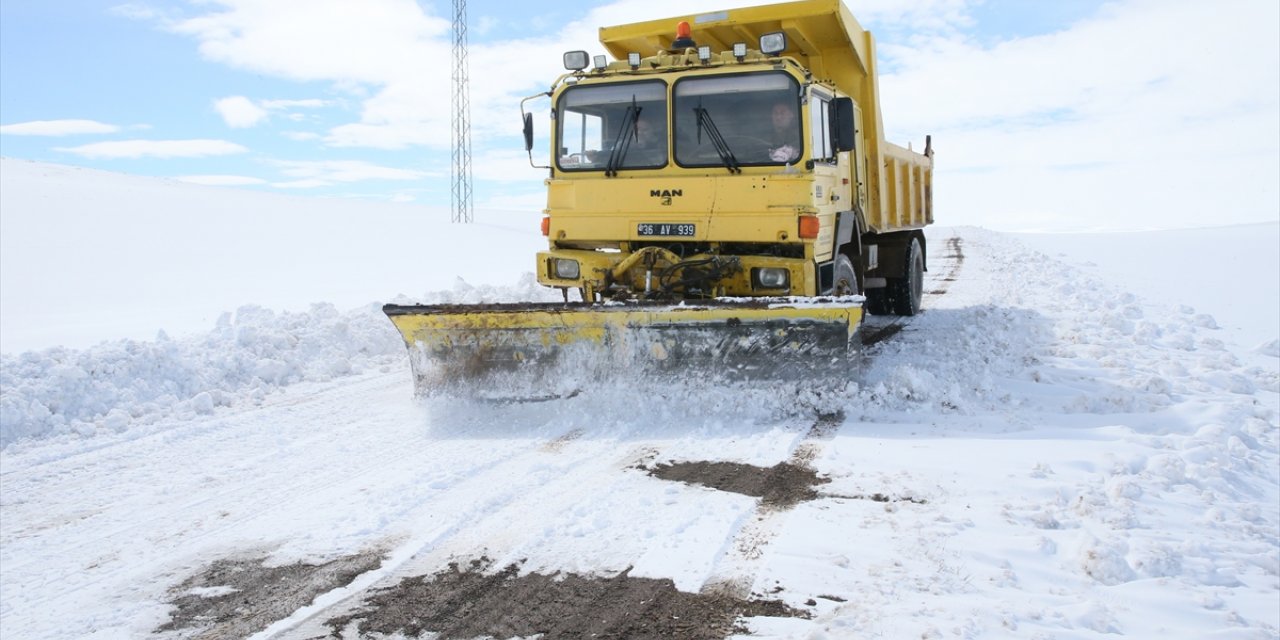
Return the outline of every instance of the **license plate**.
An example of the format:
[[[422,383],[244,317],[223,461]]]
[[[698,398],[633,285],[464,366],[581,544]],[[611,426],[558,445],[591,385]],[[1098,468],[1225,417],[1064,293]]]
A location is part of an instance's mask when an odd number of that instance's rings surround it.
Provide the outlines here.
[[[696,235],[696,225],[685,223],[680,224],[672,223],[639,223],[637,226],[637,236],[667,236],[692,237]]]

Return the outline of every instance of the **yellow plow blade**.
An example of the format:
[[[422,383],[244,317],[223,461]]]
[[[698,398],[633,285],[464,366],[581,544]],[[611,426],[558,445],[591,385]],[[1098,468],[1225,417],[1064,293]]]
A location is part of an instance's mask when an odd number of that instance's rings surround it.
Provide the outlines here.
[[[768,380],[797,378],[818,372],[838,375],[844,371],[862,315],[861,297],[809,299],[761,298],[672,303],[635,302],[596,304],[525,303],[490,305],[385,305],[383,310],[400,332],[408,347],[418,395],[461,392],[466,395],[521,397],[551,397],[573,393],[606,379],[634,380],[638,376],[691,376],[700,379]]]

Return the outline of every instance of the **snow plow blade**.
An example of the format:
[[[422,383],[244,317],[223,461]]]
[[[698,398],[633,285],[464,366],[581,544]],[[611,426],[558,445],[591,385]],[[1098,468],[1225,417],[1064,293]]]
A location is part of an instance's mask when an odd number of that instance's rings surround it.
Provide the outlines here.
[[[402,335],[410,354],[417,396],[441,394],[515,398],[551,398],[576,394],[588,386],[613,379],[636,381],[649,377],[683,376],[687,379],[764,381],[844,372],[862,315],[862,297],[838,298],[760,298],[671,303],[637,302],[597,304],[528,303],[484,305],[385,305],[383,310]]]

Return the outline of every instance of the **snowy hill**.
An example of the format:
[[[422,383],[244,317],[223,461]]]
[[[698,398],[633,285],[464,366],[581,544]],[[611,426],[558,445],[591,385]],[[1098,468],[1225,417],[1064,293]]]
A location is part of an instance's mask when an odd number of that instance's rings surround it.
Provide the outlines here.
[[[1193,303],[1142,281],[1175,272],[1191,291],[1229,281],[1210,268],[1187,274],[1159,234],[1126,237],[1130,253],[1084,250],[1115,238],[1026,237],[973,228],[933,228],[925,312],[870,348],[840,393],[816,399],[797,389],[652,390],[645,398],[610,388],[553,403],[513,406],[413,401],[402,344],[373,299],[509,300],[547,297],[524,272],[541,240],[533,213],[479,213],[492,224],[458,228],[422,209],[275,197],[5,160],[0,169],[4,352],[0,364],[0,621],[6,638],[194,637],[205,630],[226,637],[382,637],[436,630],[394,613],[433,585],[450,584],[486,608],[448,637],[522,635],[519,588],[534,594],[577,584],[576,596],[559,594],[559,619],[633,620],[600,604],[635,586],[679,590],[629,606],[651,624],[683,597],[708,598],[681,612],[693,637],[723,637],[708,611],[739,619],[736,633],[775,638],[1041,637],[1274,638],[1280,631],[1280,355],[1275,272],[1277,225],[1207,230],[1221,246],[1255,246],[1216,264],[1257,275],[1229,309]],[[802,470],[803,486],[785,499],[681,471],[724,469],[741,479],[761,470]],[[602,579],[609,598],[575,601]],[[1112,266],[1115,254],[1142,263],[1141,270]]]
[[[154,338],[161,329],[173,336],[212,330],[221,314],[250,303],[280,310],[305,311],[312,303],[325,302],[347,309],[396,296],[452,288],[460,277],[473,286],[511,284],[521,272],[531,271],[531,256],[546,245],[539,233],[540,212],[482,212],[474,225],[450,225],[448,209],[364,201],[296,197],[212,187],[6,158],[0,160],[0,256],[0,350],[9,353],[53,346],[87,347],[104,340]]]

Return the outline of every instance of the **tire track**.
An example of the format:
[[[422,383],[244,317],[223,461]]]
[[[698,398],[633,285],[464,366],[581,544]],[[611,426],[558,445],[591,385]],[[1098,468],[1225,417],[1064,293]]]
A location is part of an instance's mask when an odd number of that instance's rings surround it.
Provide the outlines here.
[[[961,238],[956,236],[947,239],[946,244],[947,253],[942,256],[947,270],[936,281],[936,286],[925,293],[929,295],[945,295],[951,282],[955,282],[965,259]]]
[[[748,600],[757,576],[759,565],[770,543],[780,533],[791,506],[774,505],[761,498],[753,510],[743,515],[737,522],[736,529],[726,539],[726,543],[701,588],[700,593]],[[844,414],[839,413],[819,416],[795,443],[785,463],[812,471],[811,463],[821,452],[825,442],[832,439],[844,421]]]
[[[938,296],[946,294],[952,282],[957,280],[965,259],[962,239],[956,235],[945,240],[946,252],[940,258],[942,270],[935,275],[926,272],[925,296]],[[867,320],[863,323],[861,342],[863,347],[870,347],[886,340],[891,339],[911,324],[915,318],[903,316],[877,316]],[[927,307],[923,311],[927,313]]]
[[[633,475],[611,471],[622,471],[661,451],[650,446],[641,446],[620,455],[608,455],[617,443],[609,441],[575,447],[584,431],[574,428],[540,446],[530,447],[527,453],[480,474],[473,475],[447,492],[466,504],[456,506],[447,500],[432,507],[455,515],[450,524],[402,544],[392,551],[382,565],[351,583],[316,598],[315,603],[272,625],[254,638],[301,639],[327,635],[326,621],[359,609],[371,594],[394,586],[405,578],[431,574],[460,559],[491,558],[496,567],[523,560],[527,546],[538,546],[539,532],[521,528],[520,523],[547,522],[601,497],[614,495],[621,486],[637,481]],[[489,487],[502,487],[485,501],[475,502],[475,496]]]
[[[370,499],[364,487],[375,487],[375,498],[385,496],[382,522],[397,523],[419,519],[421,512],[450,513],[450,509],[433,509],[430,503],[453,491],[455,479],[490,478],[504,468],[524,468],[520,461],[543,456],[537,441],[513,443],[503,451],[482,440],[443,441],[417,429],[387,429],[384,423],[418,414],[396,410],[371,422],[342,423],[341,430],[314,427],[353,397],[365,397],[382,378],[345,387],[335,396],[312,395],[321,402],[300,411],[295,407],[272,407],[249,423],[290,423],[300,426],[289,432],[267,435],[262,444],[255,444],[262,432],[247,433],[245,421],[230,415],[211,428],[181,438],[184,452],[158,466],[151,462],[155,447],[166,443],[161,438],[119,459],[108,460],[96,450],[88,468],[79,468],[86,460],[80,457],[63,459],[20,471],[16,481],[64,495],[102,491],[93,485],[113,476],[112,467],[151,469],[127,485],[118,485],[99,507],[87,513],[58,512],[49,523],[34,520],[39,514],[21,505],[5,505],[5,572],[27,573],[42,565],[45,578],[66,585],[58,600],[70,593],[105,588],[132,575],[149,574],[164,582],[173,558],[207,553],[204,542],[236,537],[235,530],[275,529],[287,537],[287,530],[270,526],[275,513],[303,513],[324,496],[346,494],[352,499]],[[442,537],[462,529],[470,517],[520,496],[515,492],[473,509],[454,508],[452,524],[432,523]],[[39,545],[42,527],[74,527],[80,530],[72,545],[52,549]],[[339,464],[301,467],[324,442],[346,442]],[[200,462],[210,465],[203,470],[170,468],[196,456],[190,451],[217,451],[223,452]],[[430,460],[444,458],[465,460],[461,467],[450,466],[450,476],[432,478]],[[86,555],[86,549],[103,549],[103,554],[87,567],[58,559]],[[361,438],[354,434],[363,431],[383,432],[390,437]],[[401,384],[387,384],[377,393],[398,394]],[[27,606],[41,607],[52,603],[23,597]],[[569,432],[550,442],[567,442],[581,434]],[[245,538],[259,537],[267,548],[276,542],[250,532]],[[288,441],[282,450],[266,444],[272,440]],[[168,475],[180,482],[167,486],[159,479]],[[137,491],[153,477],[161,484]],[[293,441],[292,431],[311,434]],[[328,454],[317,459],[339,461]]]

